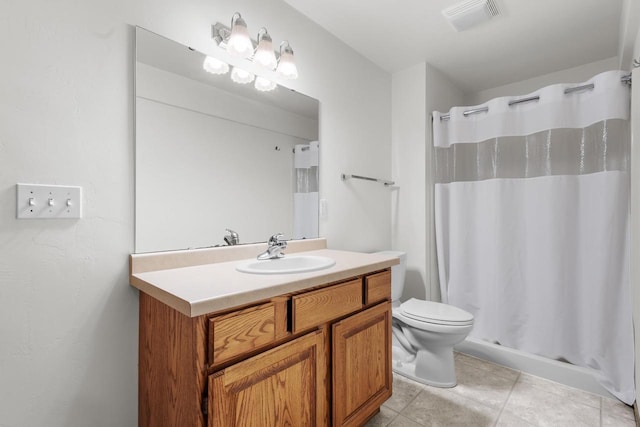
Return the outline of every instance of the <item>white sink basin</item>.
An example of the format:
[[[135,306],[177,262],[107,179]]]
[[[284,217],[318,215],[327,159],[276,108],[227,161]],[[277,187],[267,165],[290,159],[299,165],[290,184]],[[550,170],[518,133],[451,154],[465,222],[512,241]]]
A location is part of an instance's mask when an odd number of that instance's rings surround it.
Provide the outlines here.
[[[256,274],[283,274],[300,273],[320,270],[328,268],[335,265],[335,260],[331,258],[321,256],[305,255],[299,256],[285,256],[284,258],[267,260],[251,260],[242,262],[236,266],[236,270],[240,272]]]

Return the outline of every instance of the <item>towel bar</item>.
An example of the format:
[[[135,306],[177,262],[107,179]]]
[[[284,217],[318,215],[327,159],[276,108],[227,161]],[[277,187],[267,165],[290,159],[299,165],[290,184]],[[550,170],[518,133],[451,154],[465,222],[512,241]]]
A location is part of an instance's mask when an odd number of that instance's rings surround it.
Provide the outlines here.
[[[342,173],[340,178],[344,181],[351,178],[364,180],[378,182],[383,184],[386,186],[390,186],[395,184],[394,181],[390,181],[381,179],[374,178],[362,176]]]

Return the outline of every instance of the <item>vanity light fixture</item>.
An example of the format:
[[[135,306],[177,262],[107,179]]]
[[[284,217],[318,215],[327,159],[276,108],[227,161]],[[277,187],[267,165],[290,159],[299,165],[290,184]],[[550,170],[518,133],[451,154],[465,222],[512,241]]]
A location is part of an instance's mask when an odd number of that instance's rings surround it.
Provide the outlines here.
[[[232,17],[230,28],[218,22],[212,26],[212,35],[216,44],[233,56],[243,58],[254,63],[265,70],[275,71],[278,76],[288,79],[297,79],[298,73],[294,59],[293,50],[288,41],[283,41],[280,45],[279,51],[274,51],[272,38],[264,27],[259,30],[256,42],[249,37],[246,22],[237,11]],[[233,81],[244,84],[253,81],[255,77],[252,73],[234,66],[231,75]],[[266,77],[262,77],[255,82],[256,89],[264,91],[276,89],[277,84]],[[207,64],[206,59],[203,68],[208,71],[212,70],[217,68]],[[225,74],[221,70],[218,74]]]
[[[258,31],[258,43],[253,60],[256,63],[267,69],[272,70],[276,69],[277,63],[277,59],[273,49],[272,38],[264,27]]]
[[[258,90],[258,91],[262,91],[264,92],[273,90],[277,87],[276,83],[268,79],[261,76],[257,76],[255,80],[254,88]]]
[[[255,77],[255,75],[247,71],[237,67],[233,67],[231,74],[231,79],[235,82],[241,84],[245,84],[249,83],[253,81]]]
[[[295,79],[298,77],[298,73],[297,68],[295,64],[293,50],[290,45],[288,41],[283,41],[280,45],[280,57],[277,68],[276,72],[281,76],[288,79]]]
[[[250,58],[253,54],[253,44],[248,32],[246,23],[239,13],[237,12],[232,16],[231,23],[231,30],[227,41],[226,42],[226,50],[231,56],[243,58]]]
[[[208,72],[214,74],[219,74],[217,75],[226,74],[229,70],[229,65],[226,63],[216,58],[207,55],[203,64],[203,69]]]

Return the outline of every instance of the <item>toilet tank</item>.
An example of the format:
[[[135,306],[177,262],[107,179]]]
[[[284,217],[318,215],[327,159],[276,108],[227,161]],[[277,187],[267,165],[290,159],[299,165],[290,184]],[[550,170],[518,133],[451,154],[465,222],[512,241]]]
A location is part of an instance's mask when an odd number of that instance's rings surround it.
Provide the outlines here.
[[[392,285],[391,283],[392,302],[399,300],[402,295],[405,282],[406,266],[406,253],[399,251],[383,251],[375,253],[380,254],[394,256],[399,257],[400,263],[391,267],[392,273]]]

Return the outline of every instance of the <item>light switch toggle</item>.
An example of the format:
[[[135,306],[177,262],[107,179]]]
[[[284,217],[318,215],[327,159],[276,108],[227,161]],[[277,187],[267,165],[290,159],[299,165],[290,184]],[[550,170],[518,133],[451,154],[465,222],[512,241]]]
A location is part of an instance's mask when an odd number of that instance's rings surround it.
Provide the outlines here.
[[[82,188],[78,186],[48,185],[38,184],[28,184],[18,183],[16,186],[16,217],[19,219],[61,219],[65,218],[74,219],[82,218]]]

